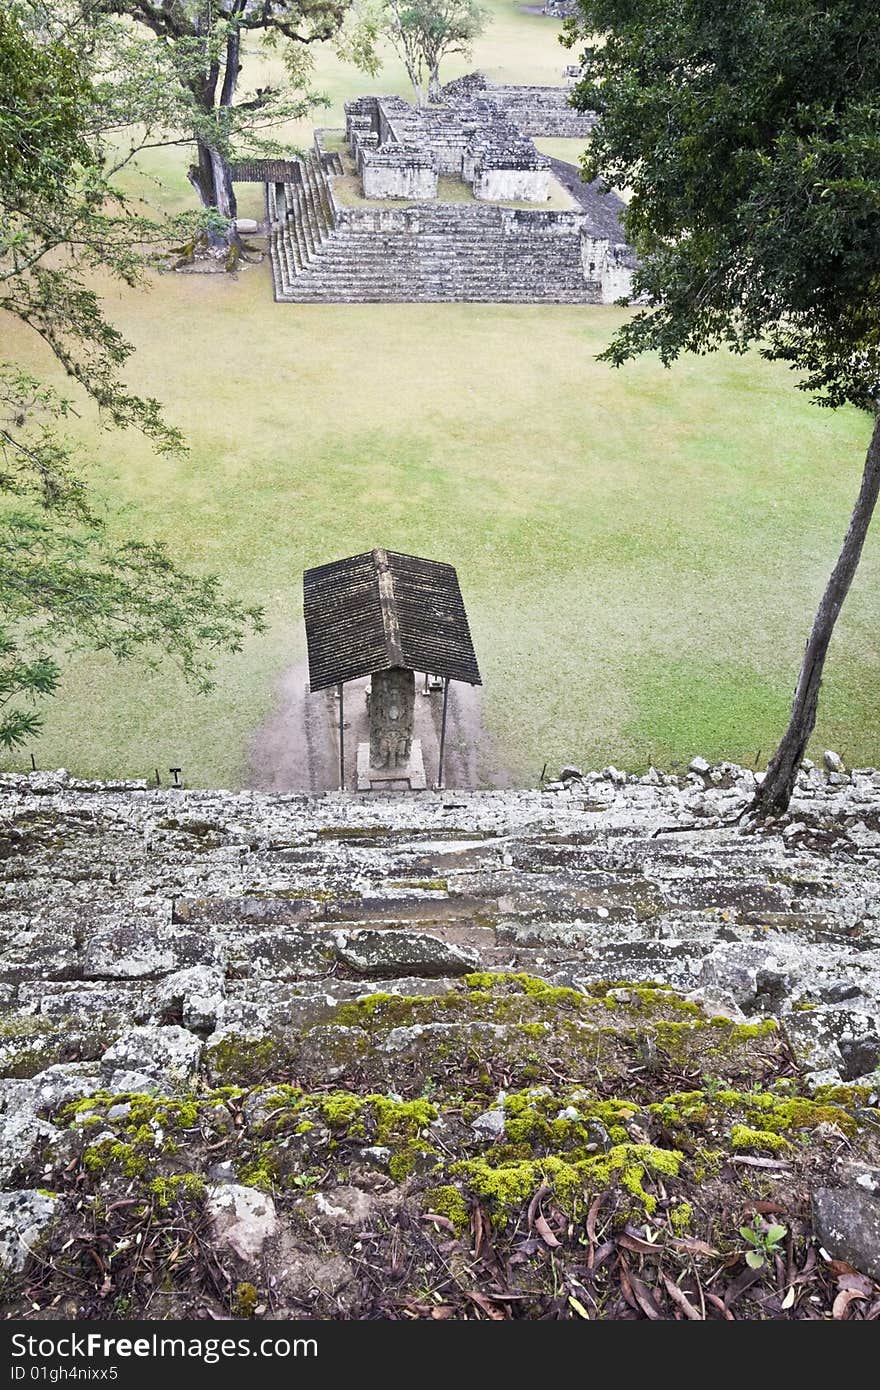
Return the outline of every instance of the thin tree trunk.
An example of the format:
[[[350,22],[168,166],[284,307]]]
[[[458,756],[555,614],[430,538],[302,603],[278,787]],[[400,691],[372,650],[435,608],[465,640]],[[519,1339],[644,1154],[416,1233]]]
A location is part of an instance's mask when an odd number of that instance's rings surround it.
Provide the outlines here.
[[[435,64],[431,69],[429,78],[428,89],[428,102],[436,104],[440,104],[442,100],[441,87],[439,76],[439,65]]]
[[[240,31],[235,27],[230,32],[227,38],[227,47],[223,85],[221,91],[220,103],[221,107],[229,107],[232,103],[241,69],[240,52]]]
[[[425,95],[422,87],[420,75],[415,66],[410,62],[406,60],[405,64],[407,72],[415,94],[417,105],[421,107],[425,104]]]
[[[215,194],[213,168],[209,148],[200,138],[197,142],[197,152],[198,164],[190,169],[189,178],[197,192],[204,207],[215,207]]]
[[[878,413],[866,458],[860,489],[843,546],[822,598],[805,651],[794,698],[788,727],[768,766],[766,774],[756,793],[751,809],[761,816],[780,815],[787,809],[793,792],[798,771],[815,725],[824,664],[835,625],[857,569],[865,540],[880,492],[880,415]]]
[[[221,151],[202,136],[196,138],[198,164],[189,170],[189,177],[205,209],[215,209],[230,222],[225,230],[208,230],[208,244],[216,250],[229,252],[230,268],[234,267],[241,249],[241,239],[235,227],[237,204],[228,161]],[[240,34],[234,27],[227,37],[225,62],[219,112],[222,120],[223,108],[231,105],[240,71]],[[220,79],[220,60],[214,56],[203,80],[194,82],[191,89],[197,103],[206,117],[217,117],[217,86]],[[198,18],[195,23],[195,35],[202,37],[202,22]]]
[[[212,147],[210,153],[212,166],[215,197],[214,205],[223,216],[233,221],[237,215],[237,203],[231,176],[230,166],[224,155]]]

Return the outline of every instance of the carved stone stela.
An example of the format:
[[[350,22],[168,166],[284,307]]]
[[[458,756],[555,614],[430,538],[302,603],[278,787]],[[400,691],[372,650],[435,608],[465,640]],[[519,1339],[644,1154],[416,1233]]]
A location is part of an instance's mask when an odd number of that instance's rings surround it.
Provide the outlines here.
[[[393,667],[371,675],[371,691],[369,700],[370,742],[358,744],[357,785],[359,790],[369,790],[377,787],[407,784],[412,790],[425,789],[426,780],[420,739],[413,737],[415,713],[415,671],[400,667]]]
[[[409,764],[413,738],[415,698],[415,672],[402,668],[393,668],[374,674],[371,679],[370,715],[370,766],[377,769],[405,768]]]
[[[345,787],[345,743],[344,686],[368,676],[369,738],[357,743],[357,787],[358,791],[425,790],[427,785],[421,739],[415,735],[416,717],[415,685],[417,672],[425,673],[425,693],[442,690],[442,712],[437,763],[437,786],[442,786],[449,684],[453,680],[479,686],[481,679],[455,568],[445,563],[375,547],[371,551],[312,568],[303,574],[303,608],[309,656],[309,684],[313,693],[336,687],[340,788]],[[427,726],[433,736],[429,705],[424,704]]]

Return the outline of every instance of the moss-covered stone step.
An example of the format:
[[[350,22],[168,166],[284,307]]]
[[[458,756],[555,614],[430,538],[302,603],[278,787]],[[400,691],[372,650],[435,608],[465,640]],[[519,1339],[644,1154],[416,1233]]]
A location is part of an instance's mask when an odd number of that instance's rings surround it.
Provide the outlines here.
[[[737,1024],[725,1018],[710,1019],[670,990],[640,987],[610,994],[605,984],[591,984],[586,992],[555,986],[527,975],[475,972],[445,994],[412,998],[374,993],[334,1009],[332,1022],[305,1029],[280,1027],[263,1037],[241,1037],[227,1029],[207,1041],[202,1062],[212,1079],[241,1083],[264,1074],[268,1065],[277,1065],[290,1074],[309,1078],[359,1076],[395,1086],[402,1094],[447,1070],[474,1069],[481,1074],[535,1079],[548,1068],[581,1075],[597,1056],[607,1076],[626,1074],[633,1065],[669,1064],[686,1069],[716,1059],[732,1074],[763,1056],[765,1068],[785,1045],[773,1021]]]

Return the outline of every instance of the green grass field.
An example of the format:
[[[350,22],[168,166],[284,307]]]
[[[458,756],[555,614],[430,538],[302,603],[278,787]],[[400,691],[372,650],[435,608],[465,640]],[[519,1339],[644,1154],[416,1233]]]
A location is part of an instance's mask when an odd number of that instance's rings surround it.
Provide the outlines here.
[[[377,544],[449,560],[458,567],[486,687],[486,717],[508,768],[526,784],[563,759],[636,768],[685,762],[693,755],[766,758],[783,723],[812,612],[845,530],[868,437],[868,421],[854,411],[826,412],[811,406],[785,371],[753,358],[690,358],[669,372],[647,359],[616,372],[594,360],[621,317],[620,309],[492,305],[280,306],[273,304],[267,265],[232,277],[159,275],[149,293],[106,292],[109,315],[138,346],[129,377],[137,390],[157,395],[191,442],[186,459],[160,459],[135,435],[95,434],[88,411],[79,425],[94,457],[92,484],[109,502],[120,531],[167,539],[187,565],[221,571],[240,595],[266,604],[271,630],[219,664],[214,694],[196,698],[171,672],[148,674],[85,654],[70,662],[62,695],[48,706],[46,734],[32,747],[39,767],[64,765],[80,774],[139,775],[180,763],[190,784],[238,785],[254,732],[273,707],[280,675],[303,656],[301,570]],[[816,745],[833,746],[855,762],[880,762],[879,685],[880,542],[874,534],[833,644]],[[558,80],[567,56],[555,43],[556,25],[496,0],[497,20],[472,64],[508,80]],[[322,55],[319,65],[335,105],[361,89],[405,88],[397,69],[370,83]],[[180,149],[164,153],[152,165],[168,207],[187,201]],[[13,325],[19,358],[44,367],[42,352]],[[10,766],[29,766],[29,749]]]

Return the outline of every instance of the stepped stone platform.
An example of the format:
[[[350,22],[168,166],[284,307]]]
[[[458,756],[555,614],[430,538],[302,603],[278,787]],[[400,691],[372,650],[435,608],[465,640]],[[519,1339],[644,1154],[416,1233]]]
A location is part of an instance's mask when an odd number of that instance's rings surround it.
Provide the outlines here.
[[[445,106],[418,109],[395,97],[367,97],[347,104],[344,144],[337,132],[316,132],[315,147],[300,160],[288,161],[266,184],[269,251],[277,302],[411,302],[612,303],[631,289],[635,259],[621,228],[622,201],[612,192],[581,182],[575,169],[544,157],[511,114],[483,94],[451,97]],[[357,184],[360,198],[347,202],[340,191],[346,179]],[[554,189],[564,205],[548,205]],[[458,186],[453,199],[442,179]]]
[[[149,789],[144,783],[85,783],[60,772],[0,778],[0,1095],[0,1251],[7,1313],[31,1317],[769,1317],[878,1316],[880,1185],[880,772],[802,773],[789,817],[768,827],[735,822],[755,785],[748,769],[697,762],[686,778],[571,773],[542,791],[301,796]],[[744,1264],[742,1222],[750,1223],[767,1256],[758,1270]],[[783,1227],[784,1245],[773,1249],[767,1220]]]

